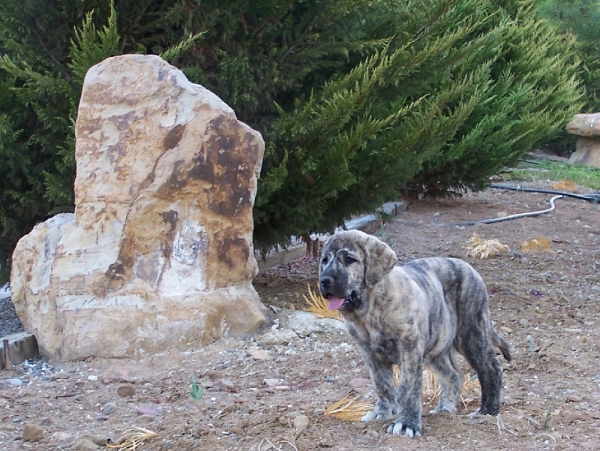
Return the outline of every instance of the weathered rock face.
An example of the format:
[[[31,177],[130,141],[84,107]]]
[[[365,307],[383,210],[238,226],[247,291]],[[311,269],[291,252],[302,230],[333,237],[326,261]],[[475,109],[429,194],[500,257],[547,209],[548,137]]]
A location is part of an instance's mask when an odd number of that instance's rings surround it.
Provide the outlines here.
[[[264,148],[260,134],[237,120],[233,111],[210,91],[189,82],[182,73],[156,56],[128,55],[108,59],[90,69],[85,79],[76,126],[76,151],[75,214],[61,214],[39,225],[19,242],[14,252],[11,279],[12,300],[26,329],[36,335],[41,352],[51,358],[71,360],[92,356],[119,357],[167,349],[194,347],[227,333],[246,334],[258,328],[264,320],[264,308],[251,284],[257,267],[252,248],[252,209]]]
[[[569,159],[569,163],[574,164],[585,164],[591,166],[600,167],[600,113],[593,113],[591,114],[581,114],[575,115],[574,119],[567,125],[566,129],[568,133],[578,136],[576,146],[576,150]]]

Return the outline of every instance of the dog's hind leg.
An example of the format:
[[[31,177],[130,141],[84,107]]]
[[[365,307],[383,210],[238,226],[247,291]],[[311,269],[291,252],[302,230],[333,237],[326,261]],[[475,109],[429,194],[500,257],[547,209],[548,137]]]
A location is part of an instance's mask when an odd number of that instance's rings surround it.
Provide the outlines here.
[[[439,413],[444,411],[452,413],[455,413],[461,392],[463,381],[463,374],[457,363],[453,348],[450,348],[434,358],[429,360],[428,365],[435,371],[438,376],[441,392],[440,399],[436,407],[429,413]]]
[[[502,386],[502,367],[496,355],[494,347],[492,343],[491,337],[483,335],[476,328],[472,328],[466,334],[462,343],[469,345],[463,347],[462,353],[471,367],[474,369],[478,377],[481,387],[482,396],[480,409],[472,415],[481,415],[486,414],[496,416],[499,412],[500,398]]]

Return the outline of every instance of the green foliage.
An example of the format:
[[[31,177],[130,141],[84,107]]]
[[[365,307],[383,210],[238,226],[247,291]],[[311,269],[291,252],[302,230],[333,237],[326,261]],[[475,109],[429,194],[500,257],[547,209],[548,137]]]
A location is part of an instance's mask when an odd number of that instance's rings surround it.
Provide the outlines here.
[[[600,169],[591,166],[581,165],[573,165],[566,163],[562,163],[551,161],[539,161],[533,168],[527,167],[521,167],[514,169],[510,172],[512,180],[535,181],[542,181],[551,180],[556,181],[569,180],[579,185],[588,187],[596,190],[600,190]]]
[[[189,393],[193,400],[199,401],[202,399],[203,395],[203,391],[202,387],[198,386],[195,379],[195,375],[192,375],[192,378]]]

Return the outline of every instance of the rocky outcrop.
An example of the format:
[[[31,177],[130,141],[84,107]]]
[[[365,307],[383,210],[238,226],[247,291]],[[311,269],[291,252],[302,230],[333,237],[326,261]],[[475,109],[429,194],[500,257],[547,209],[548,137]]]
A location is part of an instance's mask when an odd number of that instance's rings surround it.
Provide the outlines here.
[[[14,253],[11,279],[12,299],[25,328],[36,335],[41,353],[55,359],[82,359],[90,356],[119,357],[158,352],[166,349],[195,347],[226,334],[245,334],[256,330],[264,320],[264,308],[250,282],[258,270],[252,246],[252,209],[264,148],[260,134],[237,120],[233,111],[209,90],[189,82],[183,73],[156,56],[128,55],[108,59],[90,69],[85,79],[76,126],[76,151],[75,214],[61,214],[39,225],[19,242]]]

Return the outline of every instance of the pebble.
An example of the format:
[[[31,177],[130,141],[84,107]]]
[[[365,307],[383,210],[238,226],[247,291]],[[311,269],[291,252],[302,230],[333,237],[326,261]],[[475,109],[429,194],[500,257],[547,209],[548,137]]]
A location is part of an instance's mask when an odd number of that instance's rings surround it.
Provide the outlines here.
[[[220,379],[218,383],[219,389],[224,390],[230,392],[237,392],[237,390],[233,382],[227,379]]]
[[[600,292],[600,286],[596,285],[593,285],[591,288],[592,291],[596,292]]]
[[[114,414],[117,410],[118,409],[117,405],[111,402],[108,402],[102,406],[101,411],[103,415],[110,415]]]
[[[268,351],[264,350],[255,350],[253,351],[249,351],[249,354],[253,359],[258,360],[272,360],[272,357]]]
[[[40,426],[33,424],[27,423],[25,426],[22,436],[22,441],[39,442],[43,437],[43,430]]]
[[[99,380],[98,376],[94,375],[89,375],[87,378],[88,380],[94,382]]]
[[[305,415],[298,415],[293,419],[294,428],[300,433],[307,429],[307,428],[309,424],[309,418]]]
[[[371,383],[370,379],[360,378],[353,378],[348,384],[349,386],[353,388],[357,388],[366,387],[371,385]]]
[[[62,379],[67,379],[70,377],[69,374],[68,374],[64,372],[59,372],[55,374],[54,373],[53,379],[57,380]]]
[[[510,328],[505,326],[500,327],[500,329],[501,331],[508,334],[512,334],[513,332],[514,331]]]
[[[124,385],[122,385],[117,388],[117,392],[118,396],[123,397],[131,397],[135,396],[136,392],[136,390],[135,386],[128,384]]]
[[[95,443],[90,440],[86,439],[82,439],[75,443],[73,449],[77,451],[92,451],[100,449]]]
[[[527,327],[529,325],[529,321],[525,318],[521,318],[523,319],[519,320],[519,325],[522,327]]]
[[[21,379],[17,378],[9,378],[11,379],[7,379],[8,384],[15,387],[23,384],[23,382]]]
[[[280,382],[280,379],[264,379],[264,383],[269,387],[273,387],[277,386]]]

